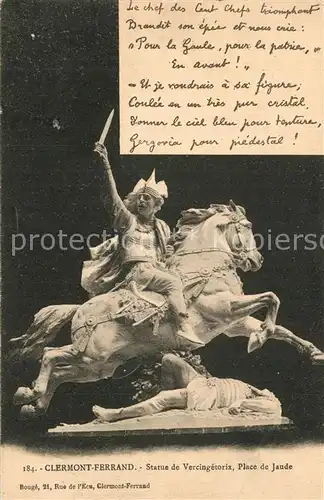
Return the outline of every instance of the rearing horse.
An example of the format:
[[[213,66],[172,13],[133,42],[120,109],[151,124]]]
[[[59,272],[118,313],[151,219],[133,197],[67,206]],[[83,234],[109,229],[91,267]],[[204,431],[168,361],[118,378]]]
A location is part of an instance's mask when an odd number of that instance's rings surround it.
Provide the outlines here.
[[[273,292],[250,295],[244,295],[241,282],[236,271],[238,267],[244,272],[260,270],[263,259],[256,247],[251,224],[246,217],[244,209],[231,202],[227,205],[213,205],[207,209],[193,209],[183,212],[174,239],[174,253],[166,265],[181,276],[185,293],[189,301],[188,309],[190,322],[198,337],[206,344],[223,332],[229,337],[244,336],[249,337],[248,352],[260,347],[269,338],[283,340],[309,354],[312,358],[323,359],[323,353],[312,344],[298,337],[284,327],[275,324],[280,301]],[[122,310],[126,308],[129,300],[125,302],[125,294],[135,301],[147,294],[152,298],[162,299],[152,292],[138,291],[130,286],[130,290],[116,290],[92,298],[82,305],[50,306],[39,311],[31,328],[32,335],[26,334],[16,340],[22,345],[17,349],[21,356],[41,354],[41,366],[39,374],[32,388],[20,387],[14,395],[14,404],[22,405],[21,412],[22,417],[34,417],[45,413],[58,386],[65,382],[84,383],[111,377],[117,368],[131,358],[147,356],[169,349],[174,350],[194,349],[198,346],[175,335],[173,325],[164,318],[153,335],[151,325],[145,321],[140,325],[129,324],[120,318]],[[44,348],[53,339],[59,328],[72,317],[71,344],[62,347]],[[261,322],[250,315],[262,308],[266,308],[265,320]],[[82,339],[80,348],[80,334]]]

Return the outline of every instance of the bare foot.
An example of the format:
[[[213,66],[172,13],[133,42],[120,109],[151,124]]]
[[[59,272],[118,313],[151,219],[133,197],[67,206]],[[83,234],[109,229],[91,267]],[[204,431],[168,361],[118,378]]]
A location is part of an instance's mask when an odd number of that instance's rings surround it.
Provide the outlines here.
[[[106,409],[97,405],[96,405],[94,406],[93,406],[92,410],[99,422],[110,422],[114,421],[119,411],[120,410],[112,409]]]

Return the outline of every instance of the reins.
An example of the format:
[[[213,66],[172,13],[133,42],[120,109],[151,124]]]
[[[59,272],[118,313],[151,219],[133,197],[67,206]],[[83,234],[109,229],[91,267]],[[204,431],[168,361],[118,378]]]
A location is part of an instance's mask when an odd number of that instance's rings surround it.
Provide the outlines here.
[[[238,259],[245,260],[243,256],[257,249],[256,245],[250,248],[245,248],[241,236],[241,232],[239,228],[242,224],[241,221],[246,220],[246,218],[242,217],[239,219],[234,215],[232,219],[227,225],[234,224],[237,234],[240,245],[242,249],[236,253],[220,249],[215,248],[211,248],[191,250],[186,250],[175,252],[174,256],[182,256],[213,252],[218,253],[224,253],[230,256],[234,261]]]

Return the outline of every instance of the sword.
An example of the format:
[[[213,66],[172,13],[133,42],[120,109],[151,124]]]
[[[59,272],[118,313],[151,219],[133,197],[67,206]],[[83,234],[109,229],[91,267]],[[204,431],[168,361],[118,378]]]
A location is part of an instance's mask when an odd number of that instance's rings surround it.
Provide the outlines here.
[[[111,125],[112,120],[114,115],[114,108],[109,115],[106,122],[103,130],[99,140],[98,142],[103,145],[104,145],[105,140],[108,132]]]

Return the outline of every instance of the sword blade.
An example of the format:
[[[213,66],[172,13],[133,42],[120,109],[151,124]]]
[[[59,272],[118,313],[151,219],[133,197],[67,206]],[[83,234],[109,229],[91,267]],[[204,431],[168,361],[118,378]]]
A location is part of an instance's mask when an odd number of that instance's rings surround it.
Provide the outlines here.
[[[109,130],[114,114],[114,108],[109,115],[106,122],[103,130],[99,140],[98,142],[103,145]]]

